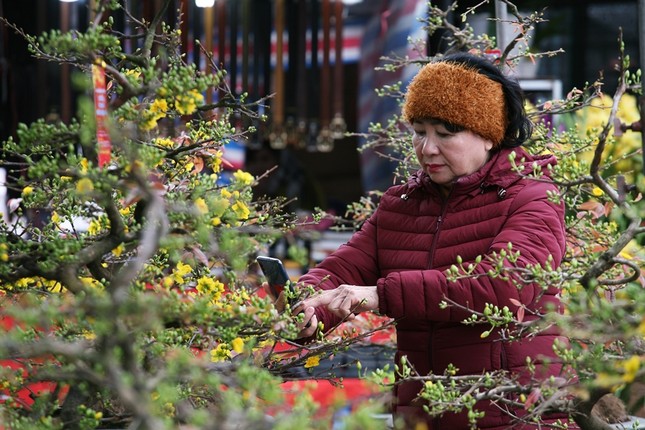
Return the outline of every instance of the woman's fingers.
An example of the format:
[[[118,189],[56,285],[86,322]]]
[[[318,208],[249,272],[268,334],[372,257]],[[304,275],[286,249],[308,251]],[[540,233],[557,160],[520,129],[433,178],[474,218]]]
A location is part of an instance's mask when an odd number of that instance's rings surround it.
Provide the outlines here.
[[[338,317],[345,320],[353,320],[359,312],[378,309],[378,298],[376,286],[359,286],[343,284],[336,289],[320,291],[314,295],[294,305],[292,311],[294,315],[304,313],[301,325],[300,337],[309,337],[314,335],[316,331],[318,322],[315,312],[315,308],[325,308]]]
[[[317,330],[318,322],[317,318],[315,314],[315,309],[311,307],[305,309],[304,316],[303,320],[301,324],[302,328],[299,334],[299,338],[304,338],[313,336]]]
[[[293,315],[298,315],[300,312],[304,314],[302,321],[298,326],[301,330],[298,337],[300,338],[304,338],[313,336],[317,330],[318,322],[315,312],[315,308],[302,302],[293,307],[292,312]],[[267,282],[263,282],[261,285],[262,288],[273,301],[276,308],[279,312],[283,312],[286,308],[286,299],[285,295],[281,293],[277,298],[272,294]]]
[[[267,295],[268,296],[273,300],[277,299],[273,296],[270,288],[268,282],[267,283],[266,281],[261,283],[261,287]]]
[[[345,296],[340,297],[340,303],[336,309],[336,314],[340,317],[344,319],[350,319],[350,320],[354,318],[354,311],[356,310],[356,306],[354,298],[347,295],[343,295]]]
[[[327,306],[333,298],[334,292],[336,290],[332,290],[328,291],[322,291],[296,304],[293,309],[296,314],[300,312],[307,307],[312,307]]]
[[[305,300],[297,305],[294,309],[295,313],[306,307],[324,307],[337,316],[344,319],[354,319],[354,314],[359,308],[364,298],[359,294],[362,292],[361,287],[342,285],[336,289],[323,291]]]
[[[261,285],[262,288],[271,299],[274,303],[274,305],[279,312],[283,312],[286,307],[286,299],[285,295],[281,293],[277,298],[272,294],[272,290],[267,282],[263,282]]]

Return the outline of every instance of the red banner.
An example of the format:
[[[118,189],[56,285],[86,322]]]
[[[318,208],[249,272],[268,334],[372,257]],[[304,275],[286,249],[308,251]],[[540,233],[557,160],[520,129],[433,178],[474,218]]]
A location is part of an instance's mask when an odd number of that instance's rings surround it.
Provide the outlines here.
[[[92,71],[94,90],[95,116],[96,116],[98,153],[98,165],[101,167],[110,162],[111,154],[111,144],[107,128],[107,100],[105,74],[104,68],[98,65],[92,65]]]

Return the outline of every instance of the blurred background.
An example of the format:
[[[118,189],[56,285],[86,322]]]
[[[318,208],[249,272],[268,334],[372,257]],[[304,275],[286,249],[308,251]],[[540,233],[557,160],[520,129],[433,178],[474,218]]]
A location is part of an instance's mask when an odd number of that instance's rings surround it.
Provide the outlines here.
[[[206,60],[198,42],[213,54],[215,62],[228,71],[227,83],[238,94],[246,91],[252,100],[274,93],[267,124],[257,124],[260,130],[250,142],[231,142],[227,153],[234,165],[259,174],[274,165],[280,166],[274,175],[260,184],[258,192],[296,197],[295,208],[307,210],[317,207],[339,213],[369,190],[383,189],[392,183],[391,165],[370,151],[359,153],[360,138],[343,136],[342,131],[365,132],[370,122],[384,121],[398,109],[394,101],[377,98],[375,88],[400,81],[405,84],[416,70],[404,69],[393,73],[375,69],[384,55],[414,55],[407,38],[426,39],[428,55],[447,49],[439,34],[428,39],[418,19],[427,13],[426,0],[173,0],[169,8],[162,12],[162,0],[128,0],[124,10],[113,12],[114,28],[123,33],[123,42],[130,53],[137,49],[137,25],[127,16],[144,17],[149,23],[161,10],[167,23],[175,26],[181,13],[181,48],[187,61],[206,70]],[[617,75],[613,68],[618,56],[618,39],[620,30],[633,63],[638,65],[638,5],[636,0],[526,0],[516,2],[523,12],[543,11],[547,21],[536,29],[529,44],[532,51],[565,50],[563,54],[520,65],[515,72],[527,92],[542,97],[562,98],[573,87],[579,88],[603,75],[607,92],[612,90]],[[74,70],[31,58],[25,40],[5,25],[0,30],[0,140],[14,136],[18,122],[30,123],[40,117],[67,122],[74,116],[77,93],[73,84]],[[86,29],[92,17],[89,11],[93,0],[1,0],[0,15],[32,35],[55,29],[65,31]],[[476,33],[497,34],[498,28],[492,19],[499,15],[499,2],[491,1],[468,18]],[[461,25],[460,14],[481,2],[477,0],[460,0],[457,10],[451,15],[455,25]],[[432,4],[446,9],[453,1],[437,0]],[[506,37],[513,36],[513,28],[506,26]],[[217,102],[217,92],[206,96]]]

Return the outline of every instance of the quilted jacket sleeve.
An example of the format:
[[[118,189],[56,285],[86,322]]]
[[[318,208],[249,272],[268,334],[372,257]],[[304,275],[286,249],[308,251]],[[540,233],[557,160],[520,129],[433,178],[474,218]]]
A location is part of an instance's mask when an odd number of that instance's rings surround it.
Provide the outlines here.
[[[482,311],[487,303],[514,310],[518,307],[511,304],[510,299],[515,299],[531,307],[541,291],[538,285],[526,285],[520,290],[511,282],[485,275],[492,265],[483,254],[482,262],[478,265],[476,271],[482,276],[449,282],[443,272],[438,270],[419,270],[390,273],[387,277],[378,280],[379,305],[381,313],[393,318],[404,317],[408,320],[461,321],[471,314],[467,311],[454,305],[441,310],[439,304],[447,299],[469,309]],[[549,201],[547,197],[547,190],[556,190],[553,186],[543,182],[531,181],[516,195],[504,226],[494,239],[487,256],[506,248],[508,243],[512,243],[514,251],[520,251],[521,257],[517,263],[519,267],[529,264],[545,264],[551,255],[554,268],[561,263],[565,250],[564,208]],[[554,299],[555,289],[551,287],[544,296]],[[475,261],[464,261],[465,266]]]
[[[298,280],[301,283],[323,289],[333,289],[342,284],[371,286],[376,285],[379,274],[376,258],[377,253],[376,246],[375,224],[378,214],[378,210],[365,222],[360,230],[354,234],[349,242],[324,259],[319,265],[309,271]],[[338,318],[322,308],[318,308],[316,312],[318,318],[326,328],[331,328],[339,322]]]

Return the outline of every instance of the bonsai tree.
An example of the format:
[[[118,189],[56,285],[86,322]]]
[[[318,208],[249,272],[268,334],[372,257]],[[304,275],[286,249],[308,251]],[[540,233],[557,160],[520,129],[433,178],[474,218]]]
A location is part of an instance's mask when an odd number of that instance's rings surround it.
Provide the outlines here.
[[[264,120],[258,109],[266,100],[247,101],[247,95],[234,96],[208,51],[206,71],[184,61],[180,49],[180,32],[161,21],[171,2],[167,0],[151,23],[125,13],[136,29],[130,41],[135,48],[126,52],[120,33],[114,28],[110,12],[122,6],[116,1],[98,1],[87,32],[54,30],[39,36],[30,35],[5,20],[4,24],[25,37],[33,57],[74,67],[80,94],[77,114],[70,124],[41,120],[19,126],[15,137],[3,143],[3,156],[15,174],[12,182],[22,196],[10,203],[9,223],[0,223],[0,313],[6,329],[0,337],[1,421],[11,429],[128,427],[153,430],[189,425],[199,428],[329,427],[328,417],[315,414],[316,404],[304,394],[288,405],[280,384],[295,366],[311,369],[336,349],[362,338],[356,335],[308,348],[283,342],[295,336],[295,318],[289,311],[281,313],[258,290],[261,280],[253,260],[277,238],[304,223],[283,209],[286,199],[253,196],[253,187],[261,178],[239,169],[224,176],[226,143],[250,139],[257,130],[239,126]],[[207,103],[205,94],[219,93],[215,103]]]

